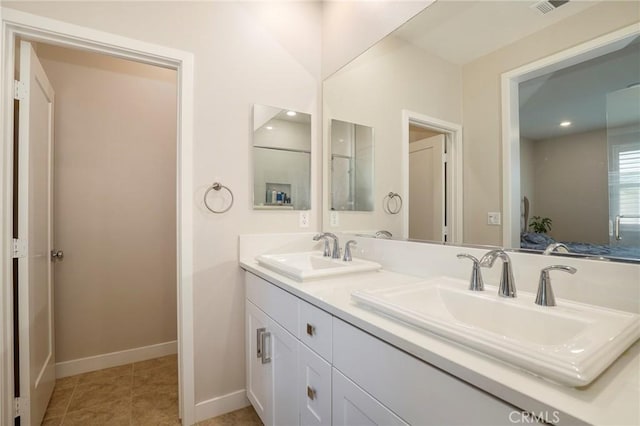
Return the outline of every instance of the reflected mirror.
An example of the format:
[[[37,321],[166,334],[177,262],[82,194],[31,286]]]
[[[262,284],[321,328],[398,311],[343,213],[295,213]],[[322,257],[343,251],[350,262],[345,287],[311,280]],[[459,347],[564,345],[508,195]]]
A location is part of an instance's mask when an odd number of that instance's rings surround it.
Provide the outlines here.
[[[366,126],[348,122],[332,119],[330,125],[331,133],[330,137],[331,155],[330,159],[331,189],[331,211],[373,211],[374,135],[373,128]]]
[[[253,205],[256,210],[310,210],[311,151],[311,115],[305,113],[263,105],[253,105]]]
[[[567,2],[545,11],[533,7],[535,2],[509,1],[439,1],[434,3],[323,82],[323,128],[329,129],[332,117],[373,126],[376,130],[374,210],[370,212],[343,212],[335,219],[329,194],[330,181],[324,181],[324,231],[362,232],[390,231],[394,238],[411,238],[410,212],[416,197],[410,183],[410,125],[415,124],[449,136],[451,147],[446,143],[444,157],[445,178],[431,197],[423,194],[422,205],[439,206],[444,193],[444,224],[438,219],[437,227],[443,226],[448,242],[520,248],[520,232],[532,230],[524,222],[524,193],[520,196],[520,169],[541,169],[533,163],[519,165],[520,151],[503,152],[503,74],[543,59],[552,62],[557,55],[588,42],[593,45],[590,55],[563,68],[625,48],[634,49],[629,41],[620,44],[619,32],[638,33],[637,3],[620,1]],[[627,203],[624,212],[611,216],[608,195],[600,199],[591,186],[573,190],[591,206],[601,206],[607,219],[599,225],[603,244],[609,244],[617,228],[631,240],[638,210],[637,204]],[[569,237],[560,236],[578,221],[565,222],[554,212],[541,210],[543,199],[529,191],[530,209],[527,222],[535,216],[551,218],[558,241],[589,242],[588,229],[577,230]],[[568,78],[561,84],[566,88],[573,86],[582,93],[572,105],[564,104],[562,96],[539,104],[538,113],[551,112],[552,106],[562,104],[568,118],[572,108],[590,109],[589,101],[601,78],[589,82]],[[535,194],[551,192],[558,182],[570,183],[581,166],[568,166],[549,182],[535,186]],[[391,192],[401,195],[404,201],[401,213],[392,216],[383,209],[384,197]],[[629,169],[624,169],[625,187],[617,192],[626,200],[638,193],[638,185],[629,183],[636,178]],[[539,84],[551,78],[542,76],[533,90],[521,89],[530,107],[540,94]],[[518,187],[518,195],[509,204],[503,198],[510,190],[509,184]],[[576,209],[574,205],[573,215],[590,216],[594,207]],[[640,65],[636,62],[628,71],[640,80]],[[528,133],[528,119],[523,111],[519,127]],[[506,238],[504,230],[512,226],[515,220],[515,238]],[[633,156],[634,149],[624,150],[622,156],[626,161]],[[584,158],[585,152],[570,152],[574,159]],[[633,83],[625,80],[617,83],[621,89]],[[510,164],[517,160],[518,175],[514,173]],[[414,237],[418,239],[444,241],[434,237]],[[328,131],[324,141],[326,153],[329,146]],[[618,173],[604,165],[607,175]],[[602,49],[609,43],[617,44],[613,49]],[[619,159],[617,168],[627,166]],[[615,155],[608,151],[607,162]],[[456,238],[450,237],[457,225]],[[330,159],[325,156],[326,169]]]

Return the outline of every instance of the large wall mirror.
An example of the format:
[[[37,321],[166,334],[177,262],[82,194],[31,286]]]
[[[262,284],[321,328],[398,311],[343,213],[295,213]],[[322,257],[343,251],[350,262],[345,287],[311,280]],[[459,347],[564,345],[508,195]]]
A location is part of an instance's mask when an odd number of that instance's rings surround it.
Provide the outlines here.
[[[637,3],[611,1],[568,2],[544,12],[532,7],[535,2],[509,1],[455,1],[439,0],[324,81],[323,90],[325,173],[329,168],[329,132],[331,119],[367,124],[375,129],[374,211],[340,213],[339,220],[332,220],[328,181],[324,186],[324,230],[376,233],[379,229],[391,231],[393,237],[520,248],[520,231],[534,232],[524,218],[524,193],[514,200],[515,208],[502,199],[509,189],[504,182],[513,172],[503,165],[514,159],[513,152],[503,154],[502,102],[504,93],[502,83],[503,74],[540,60],[550,60],[561,52],[638,24]],[[577,221],[567,222],[552,210],[541,210],[546,203],[556,204],[552,198],[544,199],[559,183],[570,184],[577,174],[576,163],[587,157],[593,162],[593,158],[578,146],[563,145],[575,161],[570,166],[563,159],[552,160],[565,164],[565,169],[545,174],[539,160],[548,166],[548,152],[531,146],[537,135],[523,133],[523,141],[530,144],[523,152],[523,164],[518,150],[518,168],[530,174],[521,184],[528,185],[529,213],[527,219],[550,217],[554,223],[547,235],[553,241],[591,242],[586,229],[562,235]],[[529,117],[551,112],[550,105],[559,105],[559,98],[551,99],[542,95],[542,83],[551,83],[548,93],[565,94],[563,89],[573,86],[583,94],[578,103],[583,110],[593,109],[587,103],[593,96],[586,94],[600,82],[559,77],[567,72],[556,69],[556,74],[531,81],[529,88],[523,86],[521,129],[529,133]],[[416,124],[421,131],[443,135],[443,161],[437,164],[444,172],[418,167],[424,175],[442,177],[438,183],[426,185],[412,184],[412,161],[409,156],[421,147],[414,145],[422,136],[414,136]],[[609,216],[609,200],[600,200],[591,186],[574,190],[581,200],[592,200],[589,208],[574,206],[574,215],[589,216],[597,203],[608,218],[600,230],[602,243],[607,243],[617,224]],[[421,203],[442,214],[433,220],[438,231],[427,236],[412,236],[412,210]],[[640,67],[635,58],[611,68],[625,67],[625,78],[606,89],[607,93],[634,85],[627,77],[640,81]],[[404,204],[402,214],[390,215],[383,208],[383,198],[391,192],[402,195]],[[627,204],[618,227],[630,237],[638,205]],[[513,208],[518,231],[516,238],[504,238],[503,219],[510,220]],[[639,49],[630,39],[613,50],[627,49],[630,56]],[[625,188],[625,200],[637,193],[638,184],[630,182]],[[590,56],[595,62],[612,50],[595,49]],[[520,189],[520,174],[509,182]],[[624,159],[632,157],[633,148],[623,153]],[[625,182],[636,181],[626,170]],[[528,112],[535,103],[539,112]],[[537,172],[539,181],[529,179]],[[600,166],[606,171],[608,166],[601,161]],[[547,137],[555,139],[566,134]]]
[[[311,116],[305,113],[263,105],[253,105],[253,136],[252,140],[253,168],[253,209],[264,210],[310,210],[311,150]]]

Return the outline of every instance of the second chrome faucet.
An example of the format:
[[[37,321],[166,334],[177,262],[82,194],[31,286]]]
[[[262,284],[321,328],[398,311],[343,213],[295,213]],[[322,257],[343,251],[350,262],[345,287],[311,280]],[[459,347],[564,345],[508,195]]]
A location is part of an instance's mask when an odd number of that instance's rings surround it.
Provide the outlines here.
[[[510,259],[506,253],[501,249],[496,249],[488,252],[479,260],[472,256],[467,254],[458,254],[457,258],[467,258],[473,260],[473,268],[470,281],[470,290],[479,291],[485,290],[480,267],[492,267],[496,259],[500,259],[503,263],[503,267],[498,292],[499,296],[515,298],[516,294],[515,281]]]

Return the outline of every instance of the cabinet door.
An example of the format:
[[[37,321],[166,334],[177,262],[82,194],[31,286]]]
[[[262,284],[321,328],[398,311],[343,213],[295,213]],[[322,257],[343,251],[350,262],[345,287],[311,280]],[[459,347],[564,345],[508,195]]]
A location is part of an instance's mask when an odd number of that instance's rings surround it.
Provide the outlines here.
[[[266,354],[271,359],[271,363],[273,381],[272,382],[273,414],[270,422],[264,422],[266,426],[299,425],[300,419],[297,394],[298,374],[298,341],[293,335],[277,324],[274,320],[270,319],[267,337],[267,350],[272,352]]]
[[[246,382],[247,396],[263,423],[268,424],[268,419],[272,418],[272,376],[271,365],[267,363],[263,363],[263,335],[266,331],[269,324],[269,317],[252,303],[246,299]]]
[[[331,425],[331,365],[328,363],[303,343],[299,343],[300,348],[299,359],[299,382],[298,389],[301,425],[308,426]]]
[[[332,417],[334,426],[366,426],[370,425],[374,426],[409,425],[337,370],[333,367],[332,372],[332,380],[333,410]]]

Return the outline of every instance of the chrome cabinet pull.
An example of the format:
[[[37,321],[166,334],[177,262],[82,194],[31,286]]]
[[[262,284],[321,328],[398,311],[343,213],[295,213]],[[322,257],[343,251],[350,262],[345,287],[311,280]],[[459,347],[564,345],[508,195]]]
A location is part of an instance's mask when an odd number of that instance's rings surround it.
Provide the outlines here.
[[[309,336],[313,336],[315,333],[315,326],[311,325],[312,324],[307,323],[306,328],[306,332]]]
[[[316,390],[312,388],[309,386],[307,386],[307,396],[310,400],[314,400],[316,397]]]
[[[262,351],[261,360],[262,364],[266,364],[271,362],[271,352],[269,348],[270,346],[267,342],[267,337],[269,340],[269,344],[270,342],[271,336],[271,332],[263,332],[261,335],[261,343]]]
[[[256,331],[256,338],[257,344],[256,342],[257,352],[257,358],[262,358],[263,356],[263,335],[266,331],[266,328],[258,328]]]
[[[54,261],[59,261],[63,260],[64,256],[64,254],[62,250],[52,250],[51,253],[51,260]]]

